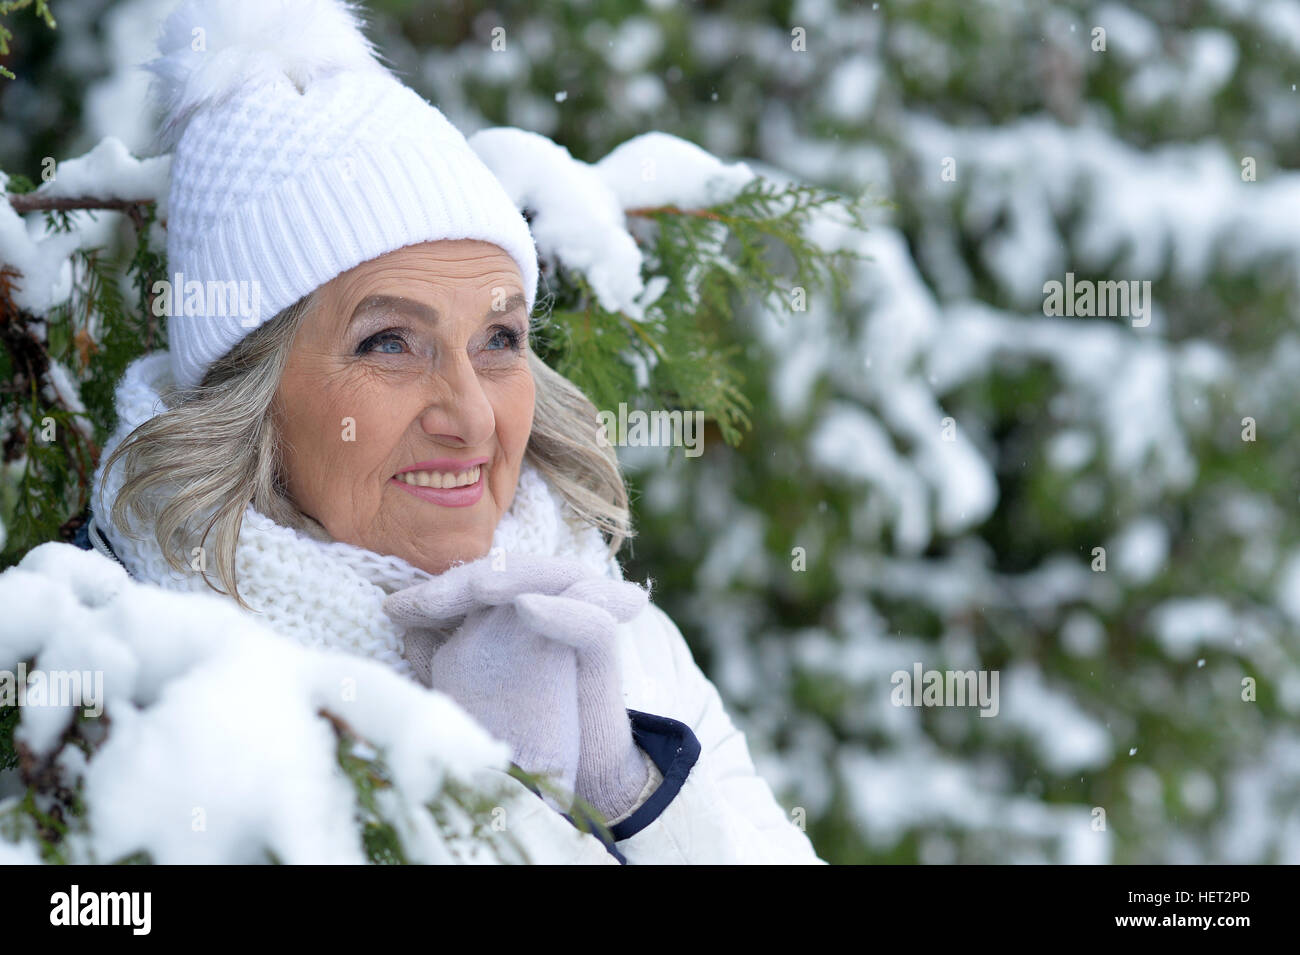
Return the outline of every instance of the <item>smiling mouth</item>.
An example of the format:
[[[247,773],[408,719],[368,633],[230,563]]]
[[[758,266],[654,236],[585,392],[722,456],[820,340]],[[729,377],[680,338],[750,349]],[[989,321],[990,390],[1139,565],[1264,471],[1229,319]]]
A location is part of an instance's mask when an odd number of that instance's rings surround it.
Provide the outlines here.
[[[427,488],[448,489],[473,486],[479,482],[481,471],[481,465],[476,465],[458,472],[449,472],[429,470],[411,470],[400,472],[394,476],[394,479],[407,485]]]
[[[470,465],[454,470],[458,462],[448,461],[426,462],[399,472],[389,479],[390,483],[400,490],[425,502],[447,507],[462,508],[477,504],[484,497],[488,459],[481,459]],[[427,465],[441,465],[437,469]]]

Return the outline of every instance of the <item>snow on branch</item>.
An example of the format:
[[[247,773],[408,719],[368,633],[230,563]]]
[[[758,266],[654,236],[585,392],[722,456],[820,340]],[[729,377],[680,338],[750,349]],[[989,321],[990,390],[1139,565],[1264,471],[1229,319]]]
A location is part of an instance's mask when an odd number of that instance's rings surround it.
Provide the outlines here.
[[[0,802],[0,855],[16,861],[91,863],[130,861],[183,864],[413,862],[417,863],[550,861],[593,851],[591,840],[516,781],[508,771],[509,745],[494,739],[452,700],[358,654],[307,648],[279,635],[221,596],[174,592],[132,581],[119,565],[95,552],[47,542],[0,576],[0,601],[9,620],[0,635],[0,699],[21,721],[8,727],[24,791]],[[14,681],[2,677],[23,671],[26,705],[13,707]]]

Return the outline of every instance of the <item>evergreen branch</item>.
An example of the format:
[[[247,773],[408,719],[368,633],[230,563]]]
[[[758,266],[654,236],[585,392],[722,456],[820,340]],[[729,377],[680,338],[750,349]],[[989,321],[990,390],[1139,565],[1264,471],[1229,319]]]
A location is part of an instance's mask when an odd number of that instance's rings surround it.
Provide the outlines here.
[[[38,188],[37,184],[28,177],[20,173],[8,173],[8,178],[5,185],[8,192],[11,196],[16,195],[21,195],[33,192]]]
[[[55,197],[28,192],[8,195],[8,202],[15,212],[22,214],[33,212],[120,211],[130,216],[137,229],[143,228],[144,208],[156,205],[155,199],[126,199],[91,197]]]
[[[0,772],[17,768],[19,764],[19,757],[14,746],[14,733],[18,725],[21,712],[17,704],[8,704],[0,707]]]
[[[829,285],[837,303],[845,280],[840,267],[845,259],[862,257],[857,252],[825,250],[805,234],[815,213],[845,212],[844,225],[866,229],[866,201],[804,184],[781,185],[759,177],[728,201],[702,210],[672,204],[633,207],[625,214],[653,221],[658,229],[646,262],[649,273],[668,279],[668,286],[639,320],[605,311],[582,277],[560,271],[560,279],[573,287],[574,308],[552,313],[558,326],[557,369],[577,383],[599,407],[612,407],[620,400],[635,400],[638,389],[619,369],[638,359],[650,369],[650,382],[639,397],[656,406],[702,411],[716,422],[726,442],[736,446],[751,423],[747,412],[753,408],[742,388],[743,378],[730,360],[741,348],[735,342],[733,298],[757,295],[761,300],[781,296],[790,303],[794,286],[808,292]],[[772,266],[773,245],[782,246],[793,265],[794,285],[787,285]],[[732,242],[739,251],[727,251]]]
[[[149,201],[131,205],[110,201],[127,212],[136,229],[136,246],[125,265],[107,260],[99,249],[74,251],[72,295],[43,318],[18,309],[12,293],[22,277],[12,267],[0,272],[0,376],[8,380],[0,392],[4,462],[21,461],[20,470],[0,490],[0,501],[7,530],[6,563],[44,540],[72,538],[88,500],[100,446],[115,425],[114,391],[128,362],[154,347],[160,332],[152,311],[154,281],[164,273],[163,257],[149,240],[156,207]],[[54,386],[54,363],[69,369],[85,411],[73,410]],[[38,422],[52,418],[61,440],[43,442]],[[128,306],[122,283],[124,278],[133,281],[139,306]],[[46,216],[69,217],[69,210],[46,208]]]
[[[625,210],[626,215],[652,219],[664,215],[677,215],[690,216],[720,221],[724,221],[725,217],[710,209],[685,209],[671,204],[662,206],[633,207]]]
[[[95,441],[78,428],[79,411],[68,406],[51,380],[52,360],[46,343],[33,330],[41,321],[18,307],[12,297],[20,273],[8,266],[0,270],[0,346],[4,352],[12,383],[12,420],[3,442],[5,462],[23,459],[23,471],[19,480],[12,535],[7,547],[20,553],[41,540],[63,537],[68,512],[79,513],[89,496],[91,473],[100,453]],[[62,429],[66,438],[55,445],[39,441],[37,423],[48,416]]]
[[[646,347],[650,349],[662,360],[667,360],[668,357],[661,346],[653,339],[649,335],[642,324],[634,320],[622,313],[618,313],[632,332],[633,331]]]
[[[364,738],[342,718],[322,707],[316,713],[331,724],[338,741],[336,754],[339,765],[352,784],[357,798],[356,818],[367,859],[374,864],[408,864],[410,860],[400,832],[389,817],[391,801],[386,798],[393,790],[394,783],[382,749]],[[493,818],[493,811],[506,794],[505,790],[480,790],[445,777],[437,797],[425,805],[454,855],[458,847],[451,844],[465,837],[490,846],[499,861],[529,861],[523,847],[509,830],[493,828],[486,820]]]
[[[0,722],[0,765],[15,766],[24,791],[19,803],[0,817],[0,834],[14,842],[25,836],[36,842],[44,862],[62,864],[71,863],[67,841],[68,834],[85,832],[86,804],[83,797],[83,782],[79,776],[69,782],[61,756],[65,746],[74,745],[89,757],[101,745],[108,734],[100,734],[98,742],[87,737],[83,730],[84,724],[95,721],[80,714],[63,731],[57,743],[44,758],[38,757],[27,745],[16,740],[14,734],[21,716],[19,707],[13,706],[13,716]],[[106,713],[97,721],[106,729],[111,723]],[[25,661],[28,667],[34,667],[36,660],[29,658]]]
[[[357,801],[355,818],[367,857],[374,864],[406,864],[408,860],[399,835],[391,823],[384,819],[378,803],[378,793],[392,786],[391,778],[381,762],[361,754],[359,750],[370,745],[344,720],[323,707],[316,712],[330,723],[337,739],[336,758],[340,767],[353,786]]]
[[[82,864],[98,861],[79,857],[86,850],[84,841],[73,842],[69,837],[89,834],[83,776],[70,773],[63,758],[65,746],[76,746],[90,760],[111,734],[112,720],[107,710],[97,718],[78,716],[43,758],[13,737],[22,713],[18,706],[0,707],[0,769],[16,769],[23,796],[0,807],[0,840],[33,843],[45,863]],[[336,756],[339,768],[355,789],[358,832],[367,860],[373,864],[407,864],[410,860],[395,819],[394,783],[382,750],[370,743],[345,720],[321,706],[316,714],[328,721],[338,741]],[[517,836],[487,823],[508,792],[502,788],[475,788],[447,777],[436,799],[424,807],[432,813],[453,858],[486,843],[500,862],[530,862]],[[115,864],[152,864],[149,852],[138,850],[111,861]],[[269,848],[264,850],[265,862],[278,865],[283,861]],[[87,724],[98,724],[92,735],[87,733]]]

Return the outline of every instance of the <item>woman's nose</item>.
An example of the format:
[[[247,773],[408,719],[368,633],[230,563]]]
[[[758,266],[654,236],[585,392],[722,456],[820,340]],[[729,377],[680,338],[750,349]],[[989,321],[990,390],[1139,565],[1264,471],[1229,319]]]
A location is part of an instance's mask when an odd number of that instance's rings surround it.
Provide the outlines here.
[[[492,406],[467,355],[463,354],[439,362],[436,368],[431,369],[431,394],[429,403],[420,416],[421,428],[430,436],[446,440],[453,440],[471,447],[485,445],[495,428],[495,418]]]

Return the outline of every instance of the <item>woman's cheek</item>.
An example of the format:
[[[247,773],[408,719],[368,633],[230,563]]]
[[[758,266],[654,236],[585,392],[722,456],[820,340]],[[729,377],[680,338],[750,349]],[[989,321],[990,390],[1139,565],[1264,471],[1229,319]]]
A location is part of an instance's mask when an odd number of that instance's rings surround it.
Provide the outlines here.
[[[330,402],[323,405],[317,400],[314,405],[316,412],[308,428],[304,429],[307,440],[295,450],[299,461],[299,468],[307,495],[319,511],[330,511],[338,495],[338,489],[350,481],[363,466],[362,457],[365,452],[361,439],[366,430],[353,409],[348,409],[342,403]],[[314,407],[309,398],[306,407]]]
[[[526,369],[518,376],[501,383],[496,399],[493,403],[497,421],[498,437],[509,451],[520,452],[531,431],[535,405],[535,382],[530,372]]]

